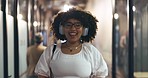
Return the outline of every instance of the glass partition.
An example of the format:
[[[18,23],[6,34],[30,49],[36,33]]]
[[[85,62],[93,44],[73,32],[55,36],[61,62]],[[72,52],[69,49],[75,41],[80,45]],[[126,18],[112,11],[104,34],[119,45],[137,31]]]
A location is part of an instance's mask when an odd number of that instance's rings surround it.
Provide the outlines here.
[[[13,6],[14,8],[14,0],[8,0],[8,14],[11,15],[13,14],[14,10]]]
[[[128,15],[126,7],[127,9],[127,1],[125,0],[115,0],[115,8],[113,22],[113,47],[112,45],[113,49],[113,78],[128,78],[128,43],[129,45],[128,41],[129,37],[128,36],[128,31],[129,33],[128,28],[129,28],[128,21]]]
[[[19,9],[18,8],[19,13],[18,16],[20,16],[18,17],[26,21],[27,19],[28,7],[28,0],[20,0],[18,1],[19,3],[18,7]]]
[[[17,20],[18,22],[18,33],[19,41],[18,39],[19,45],[18,44],[19,48],[19,78],[26,78],[27,63],[26,59],[27,53],[27,38],[28,34],[27,31],[28,33],[27,21],[28,5],[27,7],[28,3],[28,0],[19,0],[18,3],[19,4],[17,8],[18,8]]]
[[[134,73],[135,71],[134,76],[137,78],[147,78],[148,76],[148,61],[147,63],[148,57],[147,58],[148,54],[148,0],[135,0],[134,3],[135,4],[134,9],[135,7],[134,14],[134,25],[135,35],[134,39],[135,37],[134,41],[135,39],[134,45],[135,43],[134,48]]]
[[[133,50],[129,50],[132,48],[129,48],[129,19],[128,14],[131,14],[128,11],[129,4],[128,0],[116,0],[116,3],[115,14],[118,15],[119,18],[115,19],[115,25],[114,23],[116,34],[115,33],[116,44],[115,42],[116,46],[116,60],[115,58],[116,64],[116,77],[124,78],[128,78],[129,72],[128,74],[129,68],[129,51],[133,51],[134,65],[133,63],[134,71],[134,77],[139,78],[147,78],[148,76],[148,61],[147,63],[148,57],[148,23],[148,0],[133,0],[133,4],[134,6],[132,7],[133,13],[133,42],[134,42],[133,46]]]
[[[14,27],[13,29],[14,25],[14,19],[12,15],[13,11],[14,13],[14,7],[13,9],[14,4],[14,0],[7,0],[9,1],[5,4],[9,7],[5,7],[7,8],[6,11],[7,9],[6,13],[7,12],[6,16],[7,14],[7,21],[6,19],[7,29],[7,34],[8,42],[7,40],[8,46],[7,44],[8,48],[8,76],[12,78],[14,78]]]
[[[2,11],[0,11],[0,47],[1,45],[0,50],[0,56],[1,54],[0,60],[1,64],[0,65],[0,70],[1,70],[0,74],[0,78],[4,78],[3,74],[4,76],[4,74],[3,67],[4,69],[3,63],[3,59],[4,61],[3,56],[4,58],[3,54],[4,50],[3,52],[3,23],[2,18],[3,20],[2,15],[3,14]]]
[[[1,5],[2,7],[1,2],[1,0],[0,1],[0,47],[1,45],[0,50],[0,55],[2,55],[2,57],[0,57],[0,61],[2,64],[0,66],[0,70],[3,70],[4,67],[3,66],[3,25],[2,21],[3,23],[2,18],[3,20],[2,16]],[[3,78],[4,77],[3,74],[4,72],[3,71],[0,73],[0,77]]]
[[[147,63],[148,57],[147,58],[148,54],[148,0],[133,0],[133,4],[134,6],[132,7],[133,13],[133,21],[132,21],[129,20],[131,16],[129,16],[129,15],[131,11],[128,11],[129,4],[129,0],[116,0],[115,8],[113,29],[114,31],[113,33],[115,34],[114,38],[115,40],[114,45],[115,43],[115,51],[114,49],[115,57],[115,66],[116,78],[120,77],[121,78],[128,78],[130,71],[129,73],[129,69],[133,67],[130,67],[129,66],[129,60],[132,59],[128,57],[130,53],[128,52],[133,51],[133,55],[132,58],[134,59],[134,63],[133,65],[134,69],[134,73],[133,73],[135,78],[147,78],[148,76],[148,61]],[[133,24],[133,36],[133,50],[129,50],[131,49],[129,45],[130,42],[129,41],[130,36],[129,35],[129,21],[130,23],[132,22]],[[115,16],[117,17],[119,18],[115,18]]]
[[[7,19],[8,17],[7,22],[7,28],[8,32],[7,30],[8,45],[8,75],[12,78],[14,78],[14,29],[13,31],[14,24],[14,20],[12,16],[11,15],[7,15]]]
[[[1,9],[1,0],[0,1],[0,11]]]

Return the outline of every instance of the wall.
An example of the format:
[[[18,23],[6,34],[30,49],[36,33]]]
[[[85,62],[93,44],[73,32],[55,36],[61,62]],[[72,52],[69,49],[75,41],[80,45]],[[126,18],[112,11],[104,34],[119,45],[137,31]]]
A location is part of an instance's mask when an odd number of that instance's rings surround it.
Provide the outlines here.
[[[109,67],[109,71],[111,71],[112,60],[112,11],[113,3],[112,1],[114,0],[89,0],[88,4],[87,5],[86,10],[88,10],[97,18],[99,22],[98,23],[98,29],[96,37],[93,43],[100,51],[103,55]],[[109,74],[110,78],[111,76],[111,72]]]
[[[99,22],[98,23],[98,29],[95,41],[94,40],[94,45],[99,49],[105,52],[111,52],[112,45],[111,41],[112,43],[112,4],[111,0],[90,0],[86,9],[87,10],[88,10],[97,18]]]

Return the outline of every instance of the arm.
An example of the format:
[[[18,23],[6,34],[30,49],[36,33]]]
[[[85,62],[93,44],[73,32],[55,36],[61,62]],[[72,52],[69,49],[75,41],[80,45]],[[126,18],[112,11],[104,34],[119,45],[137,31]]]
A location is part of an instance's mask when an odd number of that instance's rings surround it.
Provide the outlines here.
[[[95,48],[94,47],[92,51],[93,51],[92,55],[93,53],[93,63],[92,61],[93,65],[93,71],[92,78],[106,78],[108,74],[108,68],[106,63],[101,53]]]
[[[50,60],[50,54],[49,56],[50,52],[50,50],[48,47],[47,50],[46,48],[40,57],[38,62],[35,68],[35,71],[34,71],[38,76],[38,78],[48,78],[50,76],[50,72],[49,67],[50,69],[49,65],[50,66],[49,64]]]

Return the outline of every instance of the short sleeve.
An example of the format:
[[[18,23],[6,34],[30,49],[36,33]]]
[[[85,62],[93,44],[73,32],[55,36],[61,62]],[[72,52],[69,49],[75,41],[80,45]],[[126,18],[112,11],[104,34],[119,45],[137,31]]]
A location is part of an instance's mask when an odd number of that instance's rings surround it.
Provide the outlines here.
[[[50,77],[50,65],[49,64],[50,60],[50,56],[51,52],[49,51],[51,51],[49,47],[47,47],[44,51],[42,55],[41,55],[39,60],[37,64],[34,72],[38,75],[47,76],[45,77]]]
[[[98,48],[97,50],[94,46],[92,50],[93,50],[93,62],[94,62],[93,66],[94,64],[93,69],[92,78],[105,78],[108,74],[108,68],[106,63],[103,57],[99,51],[98,52]]]

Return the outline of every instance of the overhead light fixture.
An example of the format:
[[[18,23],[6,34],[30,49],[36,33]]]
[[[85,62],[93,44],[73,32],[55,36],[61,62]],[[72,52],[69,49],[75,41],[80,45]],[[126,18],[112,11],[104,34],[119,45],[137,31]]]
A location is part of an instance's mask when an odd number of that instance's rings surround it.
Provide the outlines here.
[[[119,17],[118,13],[115,13],[114,15],[114,19],[118,19]]]
[[[132,7],[133,11],[136,11],[136,7],[134,6]]]
[[[38,26],[38,22],[36,21],[34,21],[33,24],[34,27],[37,27]]]
[[[69,10],[69,9],[73,7],[72,5],[65,4],[63,8],[64,13],[65,12]]]

